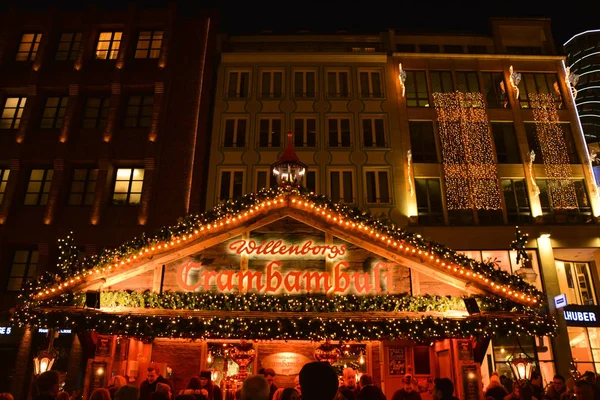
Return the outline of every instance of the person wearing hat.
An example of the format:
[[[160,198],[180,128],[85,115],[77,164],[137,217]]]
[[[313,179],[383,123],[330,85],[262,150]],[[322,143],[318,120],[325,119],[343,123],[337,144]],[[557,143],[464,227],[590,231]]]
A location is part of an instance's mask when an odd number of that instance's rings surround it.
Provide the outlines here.
[[[413,385],[413,380],[411,374],[406,374],[403,379],[403,388],[397,391],[393,395],[392,400],[422,400],[420,393],[414,390]]]
[[[212,375],[210,370],[202,370],[199,377],[200,379],[201,389],[206,390],[207,394],[207,400],[222,400],[223,396],[220,388],[212,382],[211,377]]]

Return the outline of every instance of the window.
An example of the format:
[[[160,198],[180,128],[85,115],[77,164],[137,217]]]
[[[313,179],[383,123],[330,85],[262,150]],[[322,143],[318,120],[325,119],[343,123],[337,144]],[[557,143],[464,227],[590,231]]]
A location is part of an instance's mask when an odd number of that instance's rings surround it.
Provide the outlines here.
[[[437,178],[422,178],[420,179],[415,179],[415,190],[417,199],[418,215],[418,223],[426,225],[435,225],[444,224],[443,206],[441,192],[440,180]]]
[[[114,205],[135,205],[140,204],[144,177],[144,168],[118,168],[117,171],[112,201]]]
[[[8,169],[0,168],[0,205],[2,204],[5,192],[6,192],[10,170]]]
[[[486,46],[482,45],[467,45],[467,52],[470,54],[487,54],[487,50]]]
[[[221,170],[220,181],[219,201],[232,200],[241,197],[243,193],[244,177],[244,172],[237,170],[226,170],[222,171]]]
[[[406,71],[407,74],[405,84],[407,107],[430,107],[429,100],[426,77],[425,71]]]
[[[276,148],[281,147],[282,125],[282,118],[260,118],[259,127],[259,147],[269,147]]]
[[[97,178],[98,178],[98,169],[74,169],[71,184],[68,200],[68,205],[85,206],[93,205],[95,194]]]
[[[49,97],[46,99],[46,103],[41,121],[40,128],[49,129],[62,128],[64,123],[64,116],[65,116],[68,99],[68,97],[61,96],[59,97]]]
[[[329,174],[330,178],[330,199],[335,202],[354,203],[353,176],[353,171],[347,170],[330,170]]]
[[[239,72],[233,71],[229,73],[228,77],[227,98],[249,98],[249,86],[250,88],[249,72]]]
[[[24,282],[36,276],[36,269],[39,257],[39,254],[37,250],[16,250],[14,253],[7,285],[7,291],[18,291],[22,289]]]
[[[383,96],[381,78],[380,72],[376,71],[361,71],[359,73],[360,93],[361,97],[382,98]]]
[[[101,32],[97,43],[96,54],[96,59],[117,59],[119,51],[122,36],[122,32]]]
[[[162,46],[163,35],[163,31],[141,31],[138,35],[137,48],[136,46],[135,59],[154,59],[159,58]]]
[[[512,122],[492,122],[491,125],[497,156],[498,164],[517,164],[521,163],[521,159],[520,152],[514,130],[514,126]]]
[[[532,221],[527,189],[524,179],[501,179],[501,185],[506,207],[507,220],[508,224],[514,225],[521,224],[530,224]]]
[[[536,126],[535,123],[524,123],[525,127],[527,139],[530,148],[535,152],[536,156],[534,162],[536,164],[540,164],[544,163],[542,148],[539,142],[536,130]],[[575,146],[571,130],[569,124],[562,123],[557,125],[560,127],[563,134],[563,139],[565,143],[570,165],[579,163],[579,158]]]
[[[581,375],[588,371],[600,372],[600,328],[591,328],[567,326],[571,350],[570,348],[572,359],[577,360],[574,364]]]
[[[105,128],[107,120],[109,111],[109,98],[87,98],[84,111],[84,116],[82,126],[87,129],[100,128]]]
[[[457,90],[461,92],[466,93],[480,92],[478,78],[476,72],[465,72],[459,71],[461,72],[455,72],[457,88]]]
[[[462,210],[448,210],[448,219],[450,225],[475,225],[475,219],[474,215],[473,210],[470,209],[466,210]]]
[[[542,47],[536,46],[506,46],[506,50],[507,54],[524,55],[542,55],[543,51]]]
[[[450,53],[457,54],[464,53],[463,46],[461,45],[444,45],[443,48],[444,49],[444,53]]]
[[[27,98],[25,97],[8,97],[5,101],[4,107],[0,119],[0,129],[16,129],[19,127],[22,116],[26,102]]]
[[[546,94],[552,94],[557,108],[563,108],[561,93],[557,75],[553,73],[522,73],[522,78],[518,86],[520,93],[520,97],[519,97],[521,108],[531,108],[532,106],[529,96],[531,93]]]
[[[316,147],[316,118],[310,117],[298,117],[294,119],[294,147]]]
[[[305,174],[303,178],[303,186],[311,192],[315,193],[319,193],[317,191],[317,172],[314,170],[310,170],[310,167]]]
[[[366,195],[368,203],[389,203],[391,202],[389,186],[390,186],[388,170],[378,170],[376,171],[366,171],[365,175],[366,177]]]
[[[30,178],[28,184],[24,201],[24,205],[38,206],[47,204],[53,173],[53,169],[32,169],[30,173]]]
[[[226,118],[225,121],[225,126],[223,146],[226,147],[239,147],[237,148],[245,147],[246,132],[247,124],[247,120],[243,118]]]
[[[450,71],[431,71],[430,74],[432,93],[449,93],[454,91],[454,88],[452,79],[452,75]]]
[[[349,76],[348,72],[344,71],[327,71],[327,86],[328,90],[327,95],[328,98],[347,98],[350,96],[349,91],[349,82],[348,80]]]
[[[22,35],[18,50],[16,56],[16,61],[32,61],[35,59],[42,37],[42,33],[26,33]]]
[[[560,261],[556,260],[556,266],[560,293],[566,294],[568,304],[585,305],[597,305],[596,297],[590,267],[588,263],[580,262]]]
[[[352,144],[350,128],[350,118],[328,118],[328,147],[350,147]]]
[[[312,98],[316,97],[315,84],[315,71],[294,71],[294,97],[299,98]]]
[[[410,133],[412,158],[414,163],[439,163],[435,140],[433,122],[431,121],[409,121],[409,129]]]
[[[277,187],[277,180],[275,176],[271,170],[258,170],[256,177],[256,185],[255,190],[257,191],[261,189],[272,188]]]
[[[81,40],[82,34],[78,32],[76,33],[62,33],[60,37],[58,46],[55,57],[55,60],[62,61],[71,61],[75,60],[79,51],[81,44]]]
[[[540,190],[539,197],[542,209],[544,223],[571,223],[575,224],[584,223],[592,223],[591,206],[586,191],[585,185],[583,180],[562,181],[544,180],[535,180]],[[560,196],[561,192],[560,188],[571,183],[574,187],[577,203],[577,208],[573,209],[567,209],[557,208],[553,200],[553,195]]]
[[[412,53],[416,52],[416,46],[413,44],[397,44],[396,47],[396,51],[402,53]]]
[[[154,102],[154,96],[150,95],[135,95],[128,98],[126,113],[124,124],[125,127],[139,127],[146,128],[151,126],[153,106]]]
[[[422,44],[418,47],[420,47],[420,52],[423,53],[440,53],[440,49],[439,45],[428,45]]]
[[[283,72],[275,71],[262,71],[261,94],[261,98],[279,98],[283,97]]]
[[[508,108],[509,104],[507,95],[506,86],[502,72],[482,72],[484,91],[484,95],[488,108]]]
[[[379,147],[387,147],[384,120],[383,118],[363,118],[362,121],[363,139],[363,143],[364,147],[368,148]]]

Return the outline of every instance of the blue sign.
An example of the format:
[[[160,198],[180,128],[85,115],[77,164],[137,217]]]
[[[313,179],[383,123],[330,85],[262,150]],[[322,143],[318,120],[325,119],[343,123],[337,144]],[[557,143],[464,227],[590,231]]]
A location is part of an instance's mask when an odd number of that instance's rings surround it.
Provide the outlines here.
[[[560,308],[564,307],[568,305],[566,294],[561,294],[559,295],[554,297],[554,301],[555,305],[556,308]]]
[[[600,327],[600,307],[594,306],[586,306],[568,305],[563,308],[563,315],[567,326],[594,327]]]

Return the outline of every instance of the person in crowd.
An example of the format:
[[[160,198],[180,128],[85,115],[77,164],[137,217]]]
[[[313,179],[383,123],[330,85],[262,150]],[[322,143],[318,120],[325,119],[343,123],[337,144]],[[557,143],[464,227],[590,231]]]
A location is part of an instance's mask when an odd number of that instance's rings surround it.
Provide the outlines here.
[[[340,388],[337,393],[335,399],[336,400],[357,400],[357,396],[354,390],[352,390],[348,388]]]
[[[518,383],[514,383],[512,386],[513,390],[511,393],[507,394],[504,398],[504,400],[519,400],[521,395],[520,385]]]
[[[269,396],[269,400],[272,400],[275,392],[277,391],[278,387],[274,384],[274,380],[276,375],[275,371],[271,368],[265,368],[267,369],[262,369],[258,372],[263,374],[269,385],[270,391]]]
[[[345,389],[349,389],[353,391],[356,396],[360,390],[356,384],[356,372],[351,368],[344,368],[342,373],[343,379],[343,383],[339,388],[339,392]]]
[[[110,393],[106,388],[96,388],[91,394],[89,398],[89,400],[111,400]]]
[[[170,381],[162,376],[158,367],[156,364],[150,364],[147,369],[147,379],[142,382],[140,386],[140,400],[151,400],[152,393],[156,392],[156,388],[158,383],[165,383],[172,389],[173,385]]]
[[[547,388],[543,399],[552,400],[560,400],[563,393],[565,393],[567,389],[566,390],[565,380],[563,376],[558,374],[554,376],[552,384]]]
[[[248,377],[243,383],[241,393],[241,400],[268,400],[270,395],[269,390],[269,384],[263,375],[259,374]]]
[[[368,385],[361,389],[357,397],[357,400],[387,400],[384,394],[378,386],[372,385]]]
[[[14,400],[14,398],[11,393],[5,392],[4,393],[0,393],[0,400]]]
[[[196,400],[196,397],[192,395],[188,394],[178,394],[175,398],[175,400]]]
[[[392,396],[392,400],[421,400],[421,396],[419,392],[415,391],[413,386],[412,375],[407,373],[402,380],[403,384],[403,388],[396,391]]]
[[[543,400],[542,399],[544,395],[544,389],[542,377],[540,373],[541,372],[536,371],[531,374],[531,376],[530,383],[533,397],[534,397],[539,400]]]
[[[490,378],[490,382],[485,392],[485,398],[488,400],[502,400],[508,395],[507,391],[501,383],[500,378],[496,372]]]
[[[154,400],[171,400],[172,395],[171,391],[171,387],[167,384],[158,382],[156,387],[156,391],[151,395],[151,399]]]
[[[451,380],[447,378],[440,378],[435,380],[433,390],[433,399],[436,400],[458,400],[453,394],[454,390],[454,386]]]
[[[373,379],[371,375],[367,374],[362,374],[359,379],[359,388],[361,391],[364,387],[373,385]]]
[[[34,395],[33,400],[55,400],[59,392],[59,375],[57,371],[50,370],[43,373],[38,376],[35,382],[35,386],[37,391],[35,397]]]
[[[294,380],[294,387],[298,393],[301,398],[302,396],[302,394],[300,386],[299,375],[297,375]]]
[[[125,385],[118,389],[116,393],[115,394],[115,400],[138,400],[140,395],[139,389],[135,386],[131,385]]]
[[[303,400],[333,400],[337,393],[339,384],[337,373],[329,363],[325,362],[311,362],[304,365],[301,370],[299,376],[301,391]]]
[[[592,371],[587,371],[583,374],[582,379],[590,383],[591,386],[594,393],[594,399],[600,399],[600,389],[596,384],[597,379],[596,378],[596,374]]]
[[[208,395],[207,389],[202,389],[200,378],[194,375],[189,381],[186,389],[179,391],[178,397],[184,395],[189,395],[195,398],[193,400],[206,400]]]
[[[533,395],[533,390],[534,390],[531,384],[526,381],[524,381],[519,384],[514,386],[520,386],[519,393],[520,393],[519,398],[519,400],[542,400],[537,398]]]
[[[120,375],[116,375],[112,377],[111,377],[106,388],[108,389],[111,396],[111,399],[114,400],[114,397],[117,390],[121,387],[127,385],[127,381],[126,378]]]
[[[286,388],[282,390],[281,400],[300,400],[300,397],[298,391],[293,388]]]
[[[584,378],[584,379],[577,381],[574,386],[574,393],[577,400],[597,400],[597,397],[594,396],[593,384],[588,380]]]
[[[572,400],[574,397],[574,386],[575,382],[573,378],[568,378],[566,381],[565,385],[566,389],[565,392],[561,393],[560,400]]]
[[[275,392],[273,396],[273,400],[281,400],[282,395],[284,390],[284,388],[278,388]]]
[[[507,391],[509,394],[513,392],[513,383],[512,379],[509,378],[503,374],[503,375],[500,376],[500,381],[502,385]]]
[[[56,398],[56,400],[70,400],[70,395],[66,392],[62,391],[60,392],[59,392]]]
[[[212,375],[210,370],[201,370],[199,378],[200,378],[201,388],[202,389],[206,390],[206,394],[207,400],[222,400],[223,396],[221,390],[217,385],[212,382]]]

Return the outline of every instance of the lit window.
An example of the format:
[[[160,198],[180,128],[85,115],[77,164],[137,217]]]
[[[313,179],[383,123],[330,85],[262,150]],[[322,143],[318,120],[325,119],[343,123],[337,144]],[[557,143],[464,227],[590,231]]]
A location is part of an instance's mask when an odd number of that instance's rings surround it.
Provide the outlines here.
[[[239,170],[224,170],[220,172],[219,197],[219,201],[232,200],[241,197],[243,193],[244,181],[244,172]]]
[[[0,204],[2,204],[5,192],[6,192],[10,170],[8,169],[4,169],[0,168]]]
[[[368,203],[391,203],[390,190],[389,174],[387,170],[374,170],[370,171],[366,171],[366,195]]]
[[[55,59],[60,61],[63,60],[68,60],[72,61],[76,59],[78,53],[80,48],[82,34],[78,32],[79,33],[62,33],[60,37]]]
[[[294,97],[299,98],[312,98],[316,97],[315,84],[315,71],[294,71]]]
[[[62,97],[49,97],[47,98],[40,126],[41,128],[46,129],[62,128],[64,123],[64,117],[66,112],[68,97],[60,96]]]
[[[386,140],[384,118],[362,118],[363,139],[363,143],[364,147],[370,148],[377,147],[387,147]]]
[[[522,78],[518,86],[519,90],[519,97],[521,108],[531,108],[532,106],[529,96],[531,94],[551,94],[558,109],[564,108],[557,74],[553,73],[522,73]]]
[[[38,250],[18,250],[14,252],[7,287],[7,291],[18,291],[22,289],[24,283],[29,279],[35,276],[39,255]]]
[[[427,179],[415,179],[415,188],[418,211],[418,220],[419,224],[430,225],[437,225],[444,224],[443,201],[442,203],[441,186],[439,178],[429,178]]]
[[[144,175],[144,169],[140,168],[119,168],[117,171],[113,196],[113,204],[118,205],[135,205],[140,203],[142,191]]]
[[[406,79],[405,84],[406,96],[407,107],[429,107],[430,105],[425,71],[406,71]]]
[[[501,185],[506,206],[507,222],[512,225],[525,224],[531,224],[531,212],[525,180],[521,179],[501,179]]]
[[[432,93],[450,93],[454,91],[454,87],[452,79],[452,75],[450,71],[430,71],[430,79],[431,83]]]
[[[245,146],[247,124],[247,120],[243,118],[229,118],[225,120],[225,129],[223,137],[223,147],[236,147],[241,148]]]
[[[279,98],[283,97],[283,72],[275,71],[263,71],[261,77],[261,98]]]
[[[256,182],[255,191],[262,189],[269,188],[273,188],[277,186],[277,181],[275,176],[270,169],[268,170],[261,170],[257,171],[256,176]]]
[[[151,125],[154,100],[154,96],[149,95],[147,96],[130,96],[128,100],[124,125],[126,127],[150,127]]]
[[[350,96],[349,89],[349,75],[347,71],[327,71],[327,98],[347,98]]]
[[[582,180],[561,180],[539,179],[536,182],[540,190],[539,198],[542,209],[544,223],[552,224],[553,223],[571,223],[576,224],[593,222],[591,208],[584,181]],[[576,202],[576,208],[571,208],[567,209],[563,208],[565,194],[564,192],[574,191]]]
[[[478,77],[476,72],[469,72],[455,71],[457,90],[464,93],[480,92],[479,87]]]
[[[294,147],[316,147],[316,118],[308,117],[295,117],[294,120],[294,133],[293,131],[294,139]]]
[[[40,205],[46,205],[48,200],[53,173],[53,169],[33,169],[31,171],[24,202],[25,205],[37,206]]]
[[[135,54],[135,58],[140,59],[152,59],[159,58],[162,45],[163,35],[163,31],[139,31],[137,46]]]
[[[26,33],[22,35],[16,57],[16,61],[33,61],[35,58],[41,41],[42,35],[41,33]]]
[[[267,147],[276,148],[281,146],[282,120],[281,118],[260,118],[259,127],[259,147]]]
[[[583,305],[597,305],[591,270],[588,263],[580,262],[555,261],[560,292],[566,294],[568,304]]]
[[[381,77],[381,73],[378,71],[361,71],[359,73],[360,93],[361,97],[382,98],[383,96]]]
[[[93,205],[95,194],[97,178],[98,178],[98,169],[74,169],[73,174],[68,201],[68,205],[74,205],[78,206],[87,205],[85,206]]]
[[[332,201],[336,202],[351,203],[355,203],[354,186],[353,181],[354,183],[353,171],[349,170],[330,170],[329,174],[330,192],[330,197]]]
[[[96,54],[96,59],[117,59],[119,51],[122,36],[122,32],[101,32],[97,43]]]
[[[6,98],[0,121],[0,129],[16,129],[19,127],[22,116],[26,102],[27,98],[25,97],[9,97]]]
[[[89,129],[98,128],[105,128],[107,120],[109,111],[109,98],[88,98],[85,105],[84,115],[82,124],[83,128]]]
[[[228,73],[228,84],[226,92],[228,98],[247,98],[251,95],[249,93],[250,83],[250,76],[249,72],[237,71],[232,71]]]
[[[328,118],[328,146],[333,148],[338,147],[349,147],[352,145],[350,123],[350,118]]]

